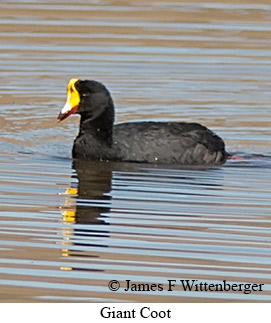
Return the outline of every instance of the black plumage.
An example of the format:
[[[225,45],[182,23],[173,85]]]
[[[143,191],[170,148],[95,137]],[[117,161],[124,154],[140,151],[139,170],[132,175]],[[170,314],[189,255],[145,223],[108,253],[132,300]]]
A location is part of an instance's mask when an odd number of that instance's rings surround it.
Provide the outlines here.
[[[96,81],[80,80],[72,79],[68,86],[68,91],[77,91],[79,95],[78,102],[76,109],[71,103],[70,107],[74,112],[67,111],[67,107],[60,114],[58,118],[60,121],[73,112],[81,115],[80,126],[79,133],[74,142],[72,154],[74,158],[85,158],[93,160],[112,161],[140,162],[162,164],[199,165],[222,164],[227,160],[227,154],[223,140],[206,127],[196,123],[174,122],[129,122],[114,125],[114,106],[113,101],[109,92],[104,85]],[[67,104],[69,100],[69,94]]]

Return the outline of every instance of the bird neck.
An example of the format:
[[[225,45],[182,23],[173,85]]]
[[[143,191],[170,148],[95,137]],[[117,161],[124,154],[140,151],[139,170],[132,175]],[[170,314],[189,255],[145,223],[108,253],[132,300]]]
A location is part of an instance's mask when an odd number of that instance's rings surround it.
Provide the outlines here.
[[[94,117],[91,115],[85,114],[81,114],[80,127],[80,131],[79,136],[83,134],[87,134],[103,142],[107,142],[111,147],[112,143],[112,138],[114,118],[114,110],[110,107],[106,107],[100,115]]]

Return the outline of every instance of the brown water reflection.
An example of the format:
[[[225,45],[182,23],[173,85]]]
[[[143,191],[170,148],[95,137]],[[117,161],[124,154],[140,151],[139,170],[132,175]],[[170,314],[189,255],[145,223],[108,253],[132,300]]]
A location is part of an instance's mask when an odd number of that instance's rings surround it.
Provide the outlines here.
[[[270,3],[266,1],[213,2],[167,1],[83,1],[76,3],[69,1],[7,1],[1,2],[0,36],[1,102],[0,124],[1,128],[0,189],[0,301],[159,301],[167,302],[212,301],[271,301],[270,217],[271,165],[270,161],[271,43]],[[117,107],[117,121],[138,120],[179,120],[200,122],[211,128],[224,138],[229,151],[238,153],[244,159],[230,161],[222,168],[196,169],[178,169],[145,165],[73,162],[70,158],[72,142],[77,132],[77,116],[60,125],[56,124],[56,117],[65,100],[65,86],[71,77],[90,78],[104,82],[111,91]],[[209,282],[223,281],[264,283],[264,291],[248,294],[238,293],[186,292],[178,290],[171,292],[139,293],[109,292],[107,285],[111,279],[119,279],[122,288],[126,279],[144,283],[164,283],[169,279],[196,279]]]

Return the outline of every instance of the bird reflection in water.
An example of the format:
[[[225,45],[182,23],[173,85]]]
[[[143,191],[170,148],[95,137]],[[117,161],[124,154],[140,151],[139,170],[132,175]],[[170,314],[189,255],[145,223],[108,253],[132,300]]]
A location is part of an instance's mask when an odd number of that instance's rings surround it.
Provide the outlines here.
[[[80,160],[75,160],[73,163],[74,174],[72,176],[72,183],[71,187],[66,189],[65,194],[66,198],[65,205],[61,207],[62,211],[63,229],[62,233],[63,237],[62,243],[64,247],[62,251],[62,257],[99,257],[92,252],[93,247],[108,247],[104,242],[104,238],[109,238],[109,232],[106,227],[110,224],[105,220],[110,210],[111,204],[111,196],[112,164],[108,163],[92,162]],[[62,270],[79,270],[79,268],[61,267]]]

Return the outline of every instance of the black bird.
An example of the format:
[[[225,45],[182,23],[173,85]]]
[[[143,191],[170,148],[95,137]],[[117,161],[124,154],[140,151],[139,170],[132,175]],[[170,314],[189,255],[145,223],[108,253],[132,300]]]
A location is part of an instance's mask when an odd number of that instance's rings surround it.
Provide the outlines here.
[[[94,80],[87,80],[71,79],[68,84],[67,91],[67,101],[60,113],[57,120],[60,121],[77,112],[81,116],[79,133],[74,142],[72,153],[73,158],[84,158],[92,160],[109,161],[138,162],[146,163],[163,164],[196,165],[208,165],[223,164],[228,157],[223,140],[206,127],[196,123],[174,122],[131,122],[116,124],[114,126],[114,105],[110,93],[104,85]]]

